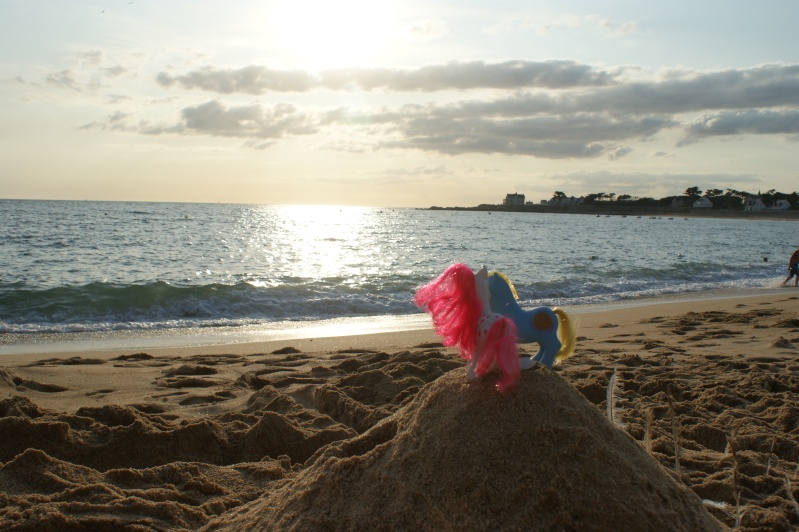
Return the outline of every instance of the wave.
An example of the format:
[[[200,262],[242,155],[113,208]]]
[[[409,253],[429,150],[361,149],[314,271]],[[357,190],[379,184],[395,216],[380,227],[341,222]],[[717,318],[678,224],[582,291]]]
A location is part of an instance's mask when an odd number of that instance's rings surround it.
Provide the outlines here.
[[[162,281],[138,285],[119,286],[106,283],[91,283],[81,286],[65,286],[42,290],[23,289],[19,283],[0,285],[0,332],[12,333],[161,328],[235,326],[267,321],[316,320],[346,316],[360,316],[410,313],[416,310],[411,301],[412,286],[405,282],[399,292],[372,292],[336,283],[316,283],[295,279],[294,283],[275,286],[258,286],[244,281],[231,285],[215,283],[193,286],[177,286]]]
[[[582,276],[576,275],[528,284],[515,285],[522,306],[553,305],[577,305],[603,303],[637,298],[717,290],[763,288],[773,286],[775,269],[748,265],[724,268],[712,263],[685,263],[660,269],[651,268],[609,269],[594,274],[586,271]]]
[[[95,282],[79,286],[65,286],[36,290],[20,282],[0,283],[0,333],[28,333],[158,329],[238,326],[281,321],[309,321],[345,317],[404,315],[420,312],[411,301],[416,287],[428,280],[417,276],[392,274],[381,276],[368,276],[362,279],[284,277],[279,279],[242,281],[231,284],[178,285],[162,281],[143,284],[121,285]],[[711,263],[684,263],[657,270],[653,268],[611,269],[596,272],[574,271],[554,279],[524,283],[513,279],[522,306],[595,304],[619,300],[712,290],[766,287],[774,283],[774,269],[754,266],[742,266],[725,269]]]

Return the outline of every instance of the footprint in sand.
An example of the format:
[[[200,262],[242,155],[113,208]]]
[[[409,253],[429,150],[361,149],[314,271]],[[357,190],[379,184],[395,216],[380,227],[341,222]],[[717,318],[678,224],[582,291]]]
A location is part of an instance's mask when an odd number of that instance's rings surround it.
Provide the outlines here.
[[[779,338],[771,343],[770,346],[776,348],[782,348],[795,349],[795,348],[790,341],[781,336]]]
[[[17,388],[18,389],[28,389],[45,393],[56,393],[66,391],[68,390],[68,388],[58,385],[40,383],[36,381],[23,379],[17,377],[13,381]]]
[[[123,355],[110,359],[116,361],[134,361],[151,360],[155,357],[145,353],[137,353],[135,354],[127,355]]]
[[[99,390],[91,392],[87,392],[85,395],[88,397],[92,397],[102,395],[106,395],[111,393],[115,391],[117,391],[113,389],[101,389],[103,390]]]
[[[212,367],[200,365],[182,365],[176,368],[172,368],[163,371],[164,376],[168,377],[181,376],[196,376],[213,375],[218,373],[218,370]]]
[[[180,405],[185,406],[207,404],[220,402],[235,398],[235,394],[225,391],[221,391],[211,395],[192,395],[178,402]]]
[[[185,388],[206,388],[216,386],[220,384],[220,382],[214,380],[191,377],[182,377],[178,378],[167,378],[157,384],[167,388],[174,388],[178,389]]]
[[[54,358],[37,361],[30,364],[26,367],[61,365],[98,365],[105,364],[107,361],[100,359],[87,359],[80,357],[73,357],[65,359]]]
[[[293,354],[297,354],[301,353],[301,351],[293,347],[283,347],[285,348],[278,349],[271,352],[270,354],[276,355]]]

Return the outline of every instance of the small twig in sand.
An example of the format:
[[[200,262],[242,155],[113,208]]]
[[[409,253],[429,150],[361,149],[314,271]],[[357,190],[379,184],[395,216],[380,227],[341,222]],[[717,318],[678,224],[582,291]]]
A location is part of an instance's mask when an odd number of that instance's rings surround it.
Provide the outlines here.
[[[777,439],[778,434],[775,429],[771,444],[770,449],[768,457],[766,471],[764,476],[768,476],[770,472],[771,465],[774,449]]]
[[[667,393],[670,414],[672,422],[672,434],[674,443],[675,463],[675,469],[678,473],[680,470],[680,453],[679,430],[678,422],[672,398],[670,393]]]
[[[733,495],[735,502],[735,524],[733,528],[739,528],[743,513],[741,512],[740,499],[740,493],[738,479],[738,464],[735,446],[735,441],[737,434],[738,427],[734,426],[728,440],[728,444],[727,446],[732,456],[732,465],[733,469],[732,480]]]

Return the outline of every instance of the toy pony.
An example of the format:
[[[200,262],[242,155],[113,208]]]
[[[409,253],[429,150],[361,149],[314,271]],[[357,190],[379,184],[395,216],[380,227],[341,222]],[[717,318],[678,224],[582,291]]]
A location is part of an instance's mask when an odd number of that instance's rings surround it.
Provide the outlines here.
[[[504,275],[497,273],[488,274],[485,267],[475,273],[464,264],[456,263],[447,268],[440,276],[417,290],[414,299],[416,305],[430,313],[436,333],[443,338],[443,345],[458,348],[461,357],[467,360],[467,380],[474,380],[497,366],[502,375],[496,387],[501,393],[517,385],[521,369],[527,369],[539,362],[550,367],[572,354],[575,345],[574,330],[567,314],[558,308],[538,307],[531,310],[522,310],[516,302],[516,291]],[[516,344],[534,342],[539,344],[539,352],[533,357],[519,357]]]

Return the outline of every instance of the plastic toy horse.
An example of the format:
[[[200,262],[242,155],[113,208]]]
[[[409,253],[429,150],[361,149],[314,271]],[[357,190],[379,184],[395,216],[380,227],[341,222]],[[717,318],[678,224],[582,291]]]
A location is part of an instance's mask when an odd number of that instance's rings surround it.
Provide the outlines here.
[[[484,267],[476,274],[464,264],[456,263],[449,267],[436,279],[418,289],[414,298],[416,304],[431,314],[436,333],[443,338],[443,345],[458,348],[461,357],[467,360],[467,380],[473,380],[498,366],[502,375],[496,387],[501,393],[515,386],[519,378],[521,369],[527,369],[539,362],[550,367],[568,356],[574,348],[574,331],[567,315],[559,309],[541,307],[525,312],[515,302],[515,289],[503,275],[494,273],[490,277]],[[540,350],[534,357],[518,357],[516,342],[538,342]]]

